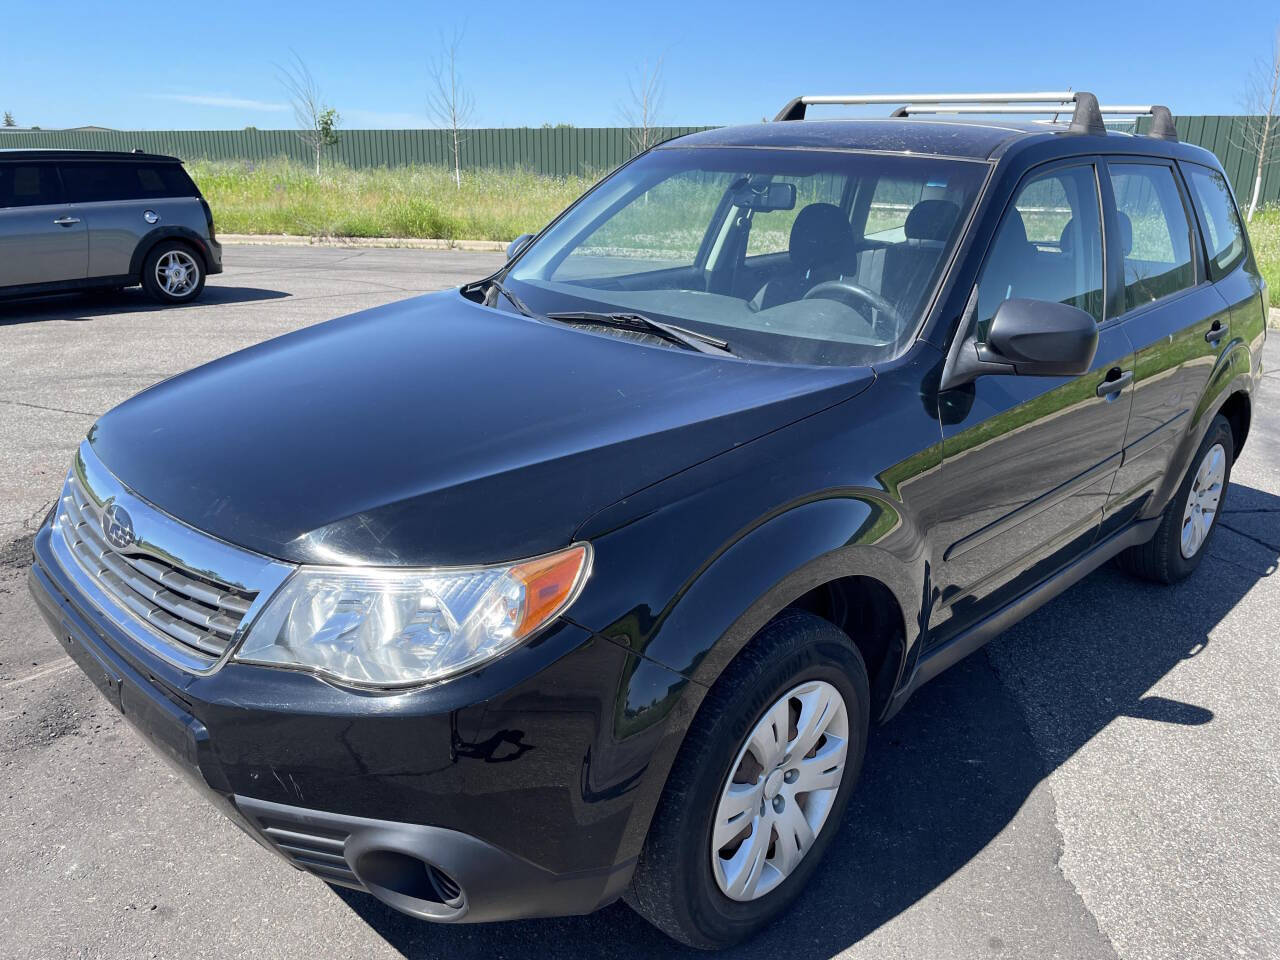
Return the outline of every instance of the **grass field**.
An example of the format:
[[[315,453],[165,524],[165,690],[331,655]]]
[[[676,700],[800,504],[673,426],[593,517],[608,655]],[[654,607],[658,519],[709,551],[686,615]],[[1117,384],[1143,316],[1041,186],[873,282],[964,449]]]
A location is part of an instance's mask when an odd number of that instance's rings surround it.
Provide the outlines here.
[[[587,178],[554,179],[517,171],[478,171],[464,176],[460,191],[445,168],[424,166],[389,169],[354,170],[343,167],[327,169],[317,176],[305,167],[279,160],[261,164],[192,161],[186,165],[214,211],[218,229],[226,233],[302,235],[328,237],[375,237],[510,240],[521,233],[538,230],[593,183]]]
[[[1257,213],[1249,227],[1250,236],[1257,260],[1269,288],[1271,307],[1280,308],[1280,207],[1274,207]]]
[[[522,233],[537,231],[592,184],[591,177],[555,179],[519,171],[484,170],[466,174],[460,191],[445,168],[428,166],[363,170],[334,167],[317,176],[307,168],[281,160],[260,164],[194,161],[186,165],[214,209],[219,230],[229,233],[278,234],[330,237],[374,237],[509,240]],[[1249,230],[1262,271],[1269,285],[1272,305],[1280,308],[1280,208],[1274,207],[1257,214]]]

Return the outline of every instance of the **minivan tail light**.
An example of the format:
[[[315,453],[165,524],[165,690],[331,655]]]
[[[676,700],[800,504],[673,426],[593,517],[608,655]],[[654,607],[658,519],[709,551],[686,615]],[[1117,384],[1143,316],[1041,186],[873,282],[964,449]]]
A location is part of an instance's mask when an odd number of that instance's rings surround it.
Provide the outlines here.
[[[205,215],[210,241],[216,238],[213,214],[210,207],[205,199],[201,196],[200,204]]]

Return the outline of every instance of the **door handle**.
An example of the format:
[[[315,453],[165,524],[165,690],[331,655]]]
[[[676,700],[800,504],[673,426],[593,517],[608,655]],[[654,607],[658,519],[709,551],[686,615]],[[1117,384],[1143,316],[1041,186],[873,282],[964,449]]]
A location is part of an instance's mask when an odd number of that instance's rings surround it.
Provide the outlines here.
[[[1217,344],[1227,332],[1229,328],[1228,324],[1218,320],[1214,320],[1209,330],[1205,335],[1205,341],[1211,344]]]
[[[68,216],[64,216],[53,221],[56,225],[63,226],[69,226],[80,223],[80,219]]]
[[[1096,391],[1097,397],[1110,398],[1119,394],[1132,379],[1133,375],[1133,370],[1124,371],[1116,367],[1108,371],[1105,379],[1097,385]]]

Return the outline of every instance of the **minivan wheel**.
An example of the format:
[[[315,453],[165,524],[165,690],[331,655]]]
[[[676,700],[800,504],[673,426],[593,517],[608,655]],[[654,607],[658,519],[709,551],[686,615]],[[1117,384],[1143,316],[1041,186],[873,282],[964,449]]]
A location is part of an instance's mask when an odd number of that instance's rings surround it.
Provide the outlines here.
[[[160,243],[149,252],[144,262],[142,277],[143,286],[150,296],[161,303],[172,304],[187,302],[198,296],[205,285],[205,270],[200,257],[186,244],[171,241]]]
[[[1165,509],[1155,535],[1146,543],[1130,548],[1118,556],[1117,561],[1122,568],[1137,576],[1160,583],[1173,584],[1186,578],[1197,568],[1206,551],[1224,505],[1234,456],[1234,438],[1228,421],[1219,414],[1214,419],[1194,457],[1176,494]]]
[[[679,752],[652,823],[625,900],[640,914],[677,941],[704,949],[726,947],[751,935],[782,913],[803,889],[838,829],[862,764],[869,722],[869,683],[863,658],[846,634],[830,622],[804,611],[788,611],[767,625],[735,659],[707,695]]]

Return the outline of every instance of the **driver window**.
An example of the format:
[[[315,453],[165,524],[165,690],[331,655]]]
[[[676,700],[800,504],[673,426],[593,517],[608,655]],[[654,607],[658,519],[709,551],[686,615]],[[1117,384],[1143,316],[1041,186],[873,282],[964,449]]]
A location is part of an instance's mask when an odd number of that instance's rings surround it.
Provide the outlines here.
[[[1006,213],[990,247],[978,286],[977,315],[977,337],[981,342],[999,305],[1007,299],[1018,298],[1057,302],[1079,307],[1100,322],[1103,315],[1103,266],[1099,204],[1096,178],[1092,164],[1054,170],[1023,183]]]

